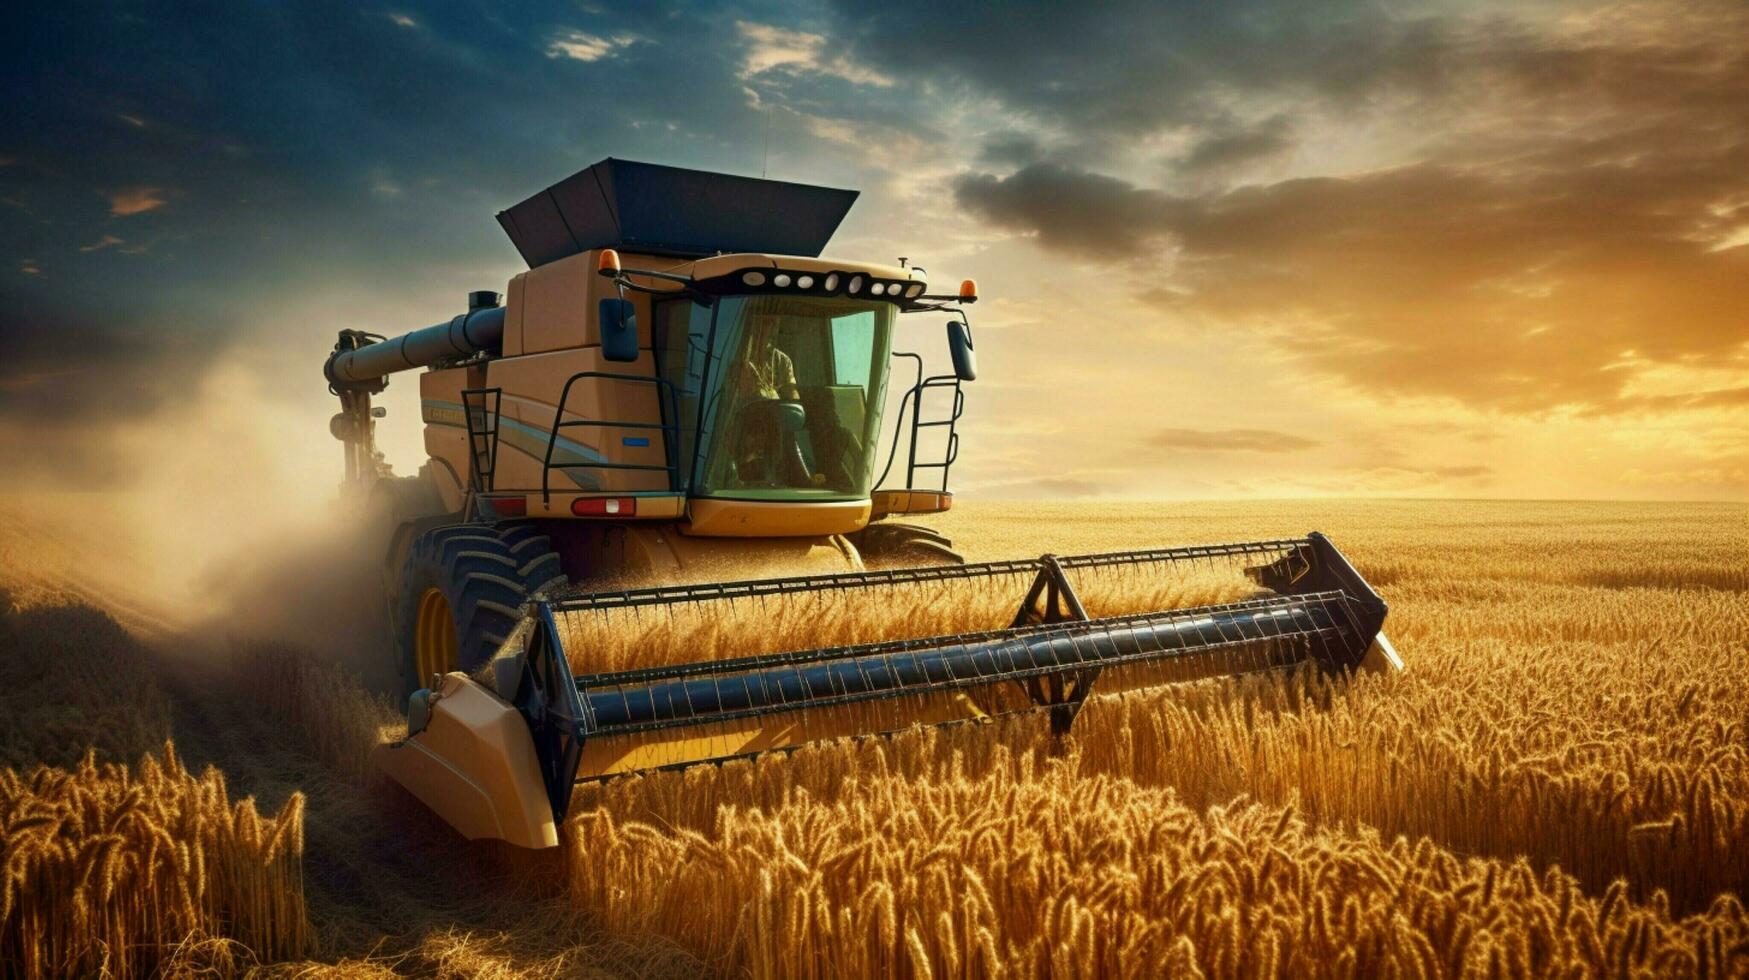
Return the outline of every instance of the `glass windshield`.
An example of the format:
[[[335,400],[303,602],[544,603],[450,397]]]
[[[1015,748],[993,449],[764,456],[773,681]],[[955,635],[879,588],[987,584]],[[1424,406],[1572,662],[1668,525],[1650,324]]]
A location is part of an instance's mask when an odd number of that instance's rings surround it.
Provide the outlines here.
[[[747,499],[834,499],[867,497],[872,483],[895,309],[888,303],[836,298],[765,295],[724,298],[711,311],[691,304],[672,304],[658,319],[665,372],[680,394],[681,454],[683,472],[691,468],[689,493]]]

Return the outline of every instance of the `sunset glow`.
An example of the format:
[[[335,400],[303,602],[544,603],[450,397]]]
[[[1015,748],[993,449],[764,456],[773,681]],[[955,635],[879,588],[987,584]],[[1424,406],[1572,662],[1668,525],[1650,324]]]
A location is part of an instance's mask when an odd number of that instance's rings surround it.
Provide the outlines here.
[[[32,485],[123,486],[152,465],[135,435],[215,411],[235,420],[297,417],[313,450],[284,476],[326,487],[336,475],[317,466],[329,403],[315,369],[340,326],[394,334],[452,316],[468,289],[500,289],[521,264],[491,218],[499,208],[608,155],[864,190],[829,253],[883,262],[907,255],[943,284],[976,277],[983,296],[973,315],[983,373],[969,396],[957,490],[981,497],[1173,497],[1353,495],[1745,499],[1749,490],[1749,9],[1735,2],[1304,4],[1265,1],[1232,6],[1121,4],[1078,13],[1071,32],[1048,5],[770,3],[731,12],[707,6],[377,11],[237,8],[196,16],[114,9],[34,25],[35,43],[8,70],[0,149],[0,298],[8,356],[0,367],[0,448],[14,477]],[[421,459],[417,425],[387,425],[383,437],[403,471]],[[393,417],[412,423],[416,386],[397,383],[385,398]],[[921,350],[940,344],[933,324],[907,326]],[[190,405],[191,395],[229,391],[223,405]]]

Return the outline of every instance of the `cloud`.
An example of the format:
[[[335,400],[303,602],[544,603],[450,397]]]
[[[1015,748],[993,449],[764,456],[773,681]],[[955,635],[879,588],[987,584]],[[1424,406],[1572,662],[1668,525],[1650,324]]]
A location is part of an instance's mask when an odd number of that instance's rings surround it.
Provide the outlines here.
[[[1178,450],[1226,452],[1282,453],[1304,450],[1321,445],[1318,441],[1284,432],[1258,429],[1238,429],[1210,430],[1179,428],[1166,428],[1154,432],[1145,439],[1149,445],[1159,448]]]
[[[41,269],[34,259],[22,259],[19,263],[19,271],[23,274],[29,276],[36,276],[41,274]]]
[[[1373,397],[1450,399],[1471,408],[1512,413],[1609,413],[1732,403],[1749,380],[1749,248],[1720,248],[1749,218],[1749,51],[1726,39],[1749,35],[1749,8],[1703,6],[1694,17],[1573,27],[1567,34],[1508,32],[1447,55],[1443,67],[1474,82],[1479,105],[1405,163],[1207,190],[1151,185],[1059,162],[1032,163],[1004,175],[968,172],[953,185],[960,206],[997,228],[1032,237],[1045,248],[1128,267],[1142,301],[1187,318],[1246,330],[1302,363]],[[1650,392],[1647,380],[1694,363],[1713,368],[1702,384]]]
[[[1737,457],[1735,466],[1683,467],[1665,469],[1629,468],[1620,475],[1625,483],[1646,486],[1679,487],[1711,486],[1718,487],[1741,487],[1749,485],[1749,457]]]
[[[107,234],[97,241],[86,245],[80,246],[79,251],[87,253],[98,251],[111,247],[124,244],[124,240],[111,234]]]
[[[855,63],[838,51],[828,54],[828,39],[822,35],[739,20],[736,25],[745,45],[741,70],[742,79],[750,79],[773,72],[830,76],[859,85],[890,87],[895,83],[892,78]]]
[[[1724,147],[1717,161],[1659,160],[1651,147],[1624,165],[1597,161],[1522,175],[1425,164],[1348,177],[1294,180],[1195,197],[1175,197],[1096,174],[1037,164],[1000,180],[984,175],[961,178],[955,189],[960,204],[995,225],[1035,236],[1046,247],[1113,261],[1139,259],[1168,247],[1177,253],[1177,269],[1144,295],[1150,303],[1258,330],[1303,360],[1374,393],[1447,396],[1477,406],[1529,413],[1564,407],[1596,411],[1628,406],[1635,370],[1612,370],[1629,351],[1644,365],[1697,359],[1749,369],[1742,310],[1749,309],[1749,254],[1710,250],[1702,234],[1706,202],[1729,192],[1749,168],[1749,128],[1738,146]]]
[[[391,22],[400,27],[410,29],[415,29],[419,27],[419,23],[412,17],[406,14],[397,12],[389,12],[384,14]]]
[[[984,139],[977,157],[979,164],[1018,167],[1038,161],[1044,152],[1040,139],[1033,134],[1009,130],[992,134]]]
[[[1433,467],[1429,472],[1444,479],[1469,480],[1481,479],[1490,476],[1494,472],[1491,467],[1484,465],[1460,465],[1452,466]]]
[[[1450,495],[1453,483],[1470,488],[1485,486],[1494,475],[1491,467],[1475,465],[1419,467],[1411,465],[1380,465],[1344,469],[1329,477],[1314,477],[1304,481],[1307,486],[1320,493],[1352,494],[1357,492],[1368,493],[1437,492]]]
[[[1058,130],[1120,145],[1133,135],[1177,125],[1220,124],[1233,100],[1266,94],[1295,101],[1351,104],[1375,93],[1433,92],[1451,84],[1447,64],[1481,36],[1501,30],[1499,18],[1439,18],[1360,0],[1338,0],[1312,5],[1286,0],[1251,0],[1222,4],[1120,0],[1077,8],[1070,17],[1055,0],[1021,0],[999,4],[941,3],[934,0],[891,0],[877,5],[837,0],[838,32],[858,59],[896,77],[925,79],[943,93],[996,100],[1014,114]]]
[[[46,370],[0,376],[0,394],[21,391],[81,374],[84,369],[74,368]]]
[[[1045,247],[1111,259],[1133,258],[1174,231],[1174,215],[1185,205],[1158,191],[1141,188],[1120,179],[1049,162],[1031,164],[1004,178],[985,173],[963,175],[955,180],[954,191],[958,204],[995,226],[1036,236]]]
[[[581,31],[571,30],[552,40],[545,49],[548,58],[567,58],[584,62],[595,62],[614,55],[622,49],[636,43],[640,38],[630,34],[621,34],[605,37],[589,34]]]
[[[109,193],[110,207],[110,214],[114,216],[130,216],[148,212],[161,208],[165,205],[164,190],[156,187],[136,187],[116,191]]]
[[[1225,170],[1277,157],[1291,149],[1294,144],[1285,115],[1278,115],[1255,126],[1243,126],[1209,135],[1196,142],[1177,162],[1180,170],[1189,173],[1202,173]]]

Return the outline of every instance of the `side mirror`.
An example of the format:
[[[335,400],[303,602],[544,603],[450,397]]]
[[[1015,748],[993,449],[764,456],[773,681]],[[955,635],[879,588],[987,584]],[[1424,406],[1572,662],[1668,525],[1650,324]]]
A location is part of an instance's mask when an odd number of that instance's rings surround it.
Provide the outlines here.
[[[955,320],[947,322],[947,337],[955,375],[961,381],[974,381],[977,375],[975,353],[967,325],[964,321]]]
[[[606,360],[617,362],[635,362],[639,357],[638,334],[633,303],[626,299],[606,298],[599,301],[599,325],[603,355]]]

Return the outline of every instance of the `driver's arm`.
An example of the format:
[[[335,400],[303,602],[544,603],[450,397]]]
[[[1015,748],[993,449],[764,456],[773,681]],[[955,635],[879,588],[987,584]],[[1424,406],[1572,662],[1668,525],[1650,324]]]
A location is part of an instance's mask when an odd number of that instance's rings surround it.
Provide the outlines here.
[[[773,381],[779,398],[788,401],[800,401],[800,392],[792,360],[780,349],[774,352],[774,376]]]

